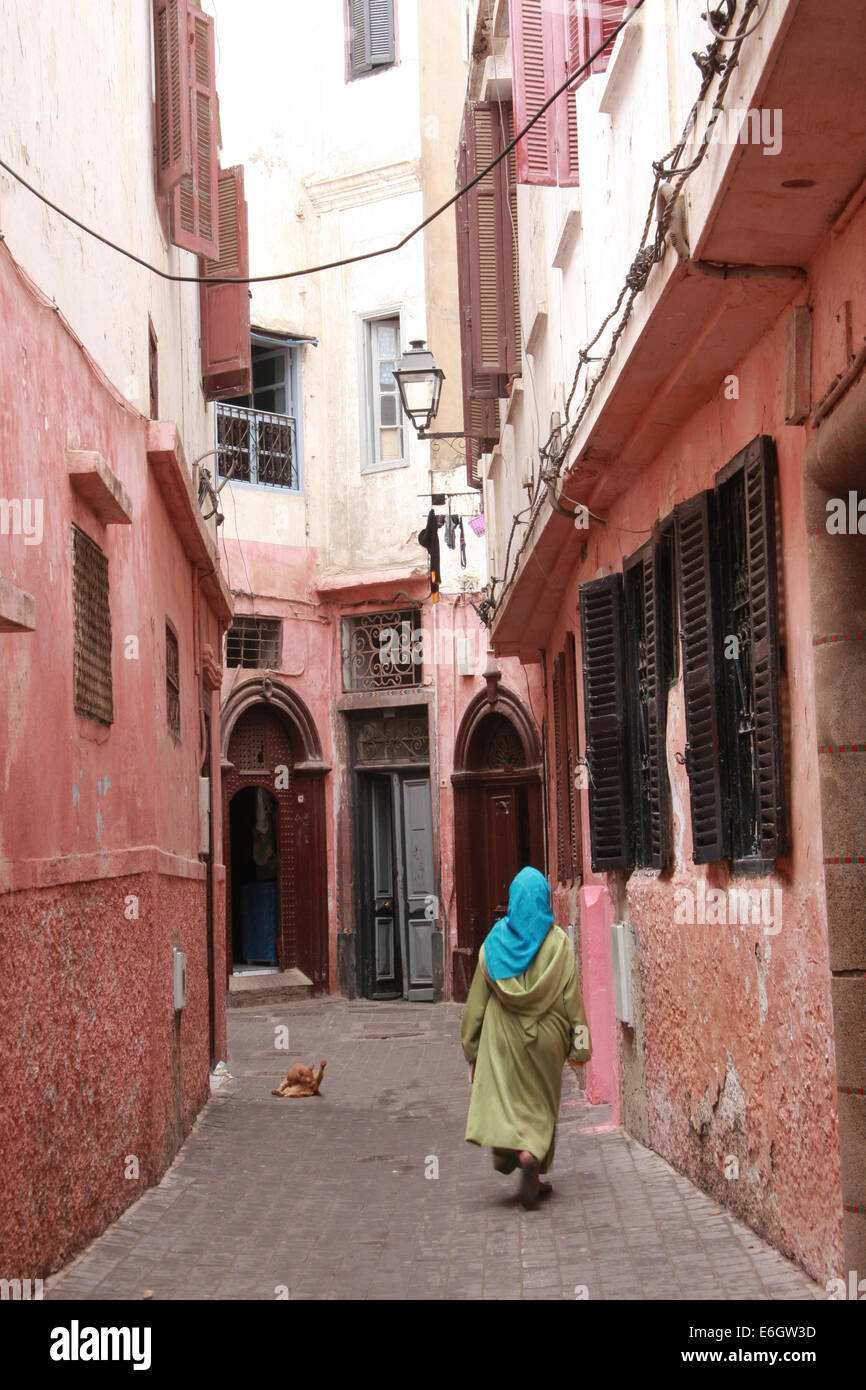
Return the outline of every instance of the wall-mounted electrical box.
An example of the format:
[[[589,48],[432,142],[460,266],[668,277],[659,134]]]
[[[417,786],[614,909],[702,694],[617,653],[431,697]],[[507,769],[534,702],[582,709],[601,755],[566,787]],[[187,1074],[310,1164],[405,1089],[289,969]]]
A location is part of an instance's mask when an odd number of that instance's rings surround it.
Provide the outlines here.
[[[628,925],[622,922],[611,923],[611,947],[616,1016],[619,1021],[630,1026],[632,1022],[632,1007],[630,961],[630,936]]]
[[[173,951],[173,981],[174,1007],[176,1011],[183,1009],[186,1005],[187,991],[187,958],[185,952],[175,947]]]
[[[473,676],[475,672],[475,639],[468,634],[455,632],[456,662],[458,676]]]

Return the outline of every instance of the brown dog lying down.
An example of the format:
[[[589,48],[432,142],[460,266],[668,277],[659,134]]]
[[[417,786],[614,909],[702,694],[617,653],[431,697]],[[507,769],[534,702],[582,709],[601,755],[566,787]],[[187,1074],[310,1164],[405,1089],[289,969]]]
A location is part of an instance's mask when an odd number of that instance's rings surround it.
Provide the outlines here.
[[[282,1097],[306,1097],[320,1094],[320,1085],[326,1065],[326,1060],[322,1060],[318,1072],[299,1063],[292,1066],[285,1079],[278,1088],[272,1091],[272,1095]]]

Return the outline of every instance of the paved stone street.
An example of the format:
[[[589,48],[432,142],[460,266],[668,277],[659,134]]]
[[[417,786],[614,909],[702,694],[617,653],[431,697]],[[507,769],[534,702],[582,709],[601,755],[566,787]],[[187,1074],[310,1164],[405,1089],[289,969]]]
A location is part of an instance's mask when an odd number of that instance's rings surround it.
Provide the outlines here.
[[[46,1299],[140,1299],[148,1288],[156,1299],[274,1299],[283,1285],[292,1299],[575,1299],[814,1299],[824,1291],[652,1153],[611,1125],[609,1109],[587,1106],[569,1069],[566,1073],[551,1200],[528,1214],[515,1202],[515,1180],[494,1173],[488,1152],[463,1142],[468,1086],[459,1039],[460,1006],[356,1003],[312,1000],[260,1011],[230,1010],[230,1081],[213,1098],[167,1177],[44,1287]],[[327,1057],[322,1099],[276,1099],[269,1092],[295,1061],[316,1062]],[[276,1028],[289,1026],[289,1053],[275,1050]]]

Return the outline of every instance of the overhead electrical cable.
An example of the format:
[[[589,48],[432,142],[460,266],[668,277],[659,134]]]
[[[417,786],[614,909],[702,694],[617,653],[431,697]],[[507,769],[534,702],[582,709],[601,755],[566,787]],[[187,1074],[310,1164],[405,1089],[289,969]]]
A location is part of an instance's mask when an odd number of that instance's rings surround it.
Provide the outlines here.
[[[620,32],[644,4],[646,0],[635,0],[620,23],[596,49],[539,108],[512,140],[484,169],[396,243],[379,249],[293,271],[277,272],[265,275],[241,277],[192,276],[171,273],[153,265],[143,258],[116,243],[56,204],[6,162],[0,158],[0,168],[60,216],[103,244],[168,282],[214,285],[267,283],[302,277],[390,255],[400,250],[454,205],[505,159],[559,97],[613,43]]]

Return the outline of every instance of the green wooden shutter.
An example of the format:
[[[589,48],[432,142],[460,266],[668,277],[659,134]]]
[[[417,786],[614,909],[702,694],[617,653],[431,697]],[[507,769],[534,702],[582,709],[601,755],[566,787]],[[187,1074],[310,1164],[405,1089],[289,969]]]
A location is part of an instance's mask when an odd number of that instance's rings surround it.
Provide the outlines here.
[[[720,659],[718,637],[717,587],[712,578],[712,523],[714,514],[712,494],[705,492],[676,507],[679,595],[686,722],[686,765],[689,777],[694,862],[713,862],[728,857],[730,850],[730,829],[727,814],[727,764],[720,735]]]
[[[631,869],[633,861],[629,820],[630,808],[629,783],[630,776],[625,683],[622,578],[618,573],[580,586],[580,603],[587,755],[590,778],[590,823],[593,871]]]

